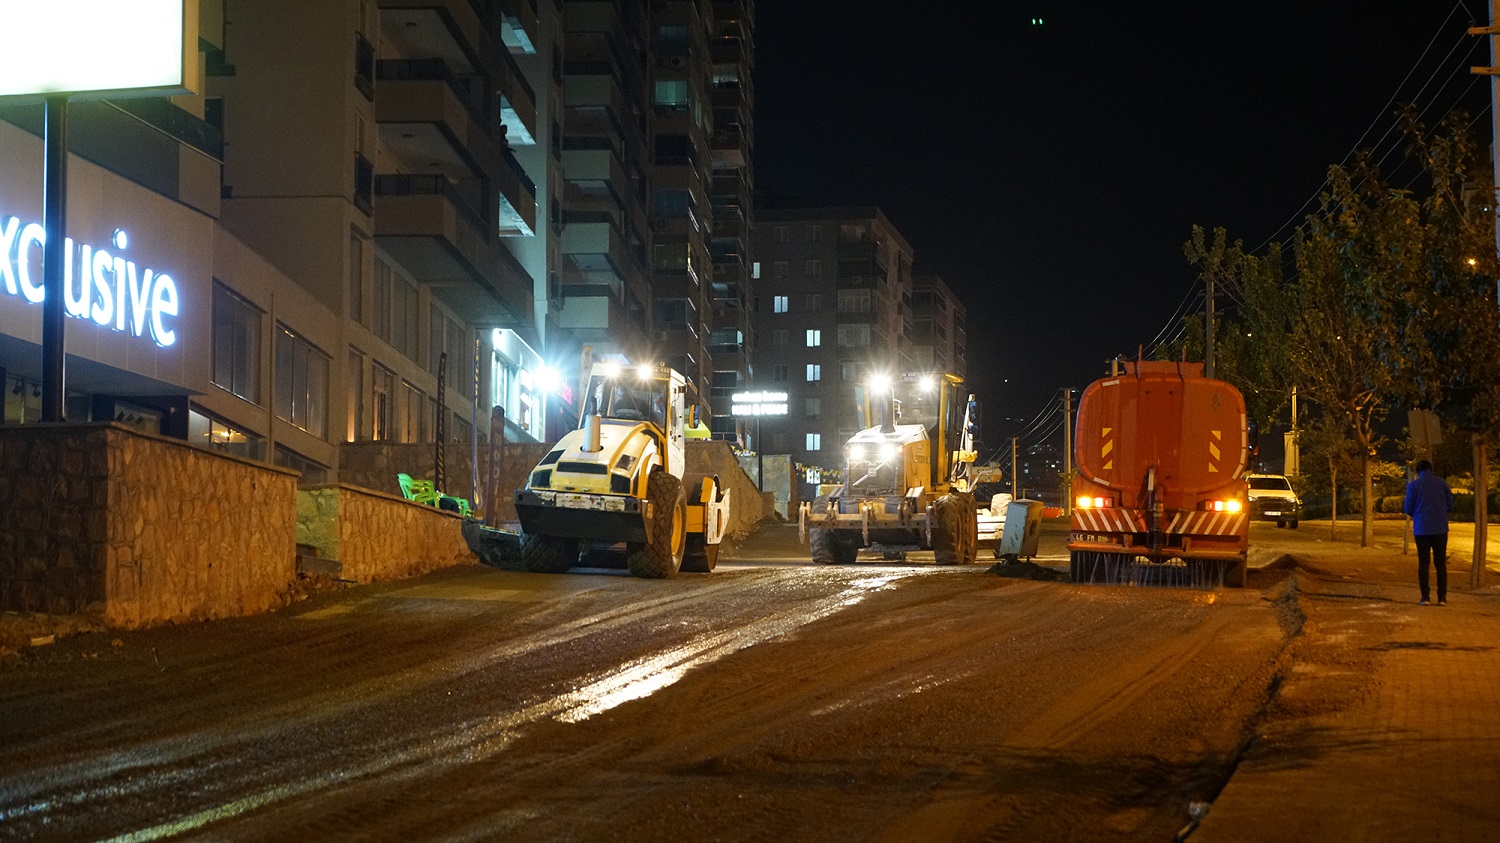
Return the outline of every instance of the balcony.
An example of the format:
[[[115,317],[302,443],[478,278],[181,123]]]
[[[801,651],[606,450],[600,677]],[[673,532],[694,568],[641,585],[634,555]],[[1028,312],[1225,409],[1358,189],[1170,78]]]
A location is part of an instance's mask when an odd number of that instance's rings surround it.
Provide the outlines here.
[[[471,57],[484,55],[487,45],[494,43],[488,23],[471,0],[379,0],[382,38],[393,45],[395,54],[407,56],[439,58],[462,74],[479,73],[480,69],[474,67]]]
[[[620,296],[634,272],[628,244],[612,215],[607,212],[589,212],[567,211],[564,215],[564,226],[560,250],[586,284],[611,288]]]
[[[630,182],[611,143],[603,139],[578,139],[599,141],[595,148],[565,148],[563,152],[563,173],[566,181],[588,196],[606,197],[615,204],[622,205],[626,203],[625,197],[630,195]]]
[[[742,169],[747,166],[748,148],[745,136],[737,123],[715,128],[712,134],[711,142],[712,166],[717,170]]]
[[[417,60],[381,60],[376,69],[382,86],[375,108],[384,144],[402,147],[396,153],[403,158],[437,160],[457,156],[480,160],[497,155],[499,147],[485,105],[483,77],[456,75],[442,59]],[[420,144],[402,143],[403,138],[411,141],[417,125],[443,127],[443,138],[431,132],[424,132]]]
[[[477,203],[471,196],[467,196],[444,175],[380,175],[375,177],[375,195],[380,196],[444,196],[451,202],[461,217],[469,223],[477,233],[483,236],[486,232],[486,223]],[[482,191],[471,189],[470,194],[482,195]]]
[[[536,189],[534,183],[510,151],[501,152],[502,165],[496,175],[496,185],[499,195],[497,225],[499,233],[503,236],[531,236],[535,234],[536,222]]]
[[[527,54],[535,54],[537,50],[535,45],[539,36],[538,12],[535,0],[500,0],[500,5],[502,28],[501,33],[504,44],[511,50]]]
[[[474,322],[514,322],[530,319],[532,304],[532,281],[506,250],[496,246],[473,199],[440,175],[395,176],[385,175],[375,178],[376,198],[375,231],[378,244],[444,303]]]
[[[511,145],[535,145],[537,116],[536,95],[509,52],[503,50],[499,53],[501,61],[496,84],[500,94],[500,119],[506,130],[506,137]]]

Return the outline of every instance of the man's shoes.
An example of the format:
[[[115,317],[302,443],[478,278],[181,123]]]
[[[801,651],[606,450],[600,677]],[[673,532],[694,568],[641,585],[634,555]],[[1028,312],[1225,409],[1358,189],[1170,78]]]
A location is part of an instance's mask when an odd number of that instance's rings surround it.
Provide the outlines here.
[[[1437,605],[1442,606],[1446,606],[1446,600],[1444,599],[1440,599],[1437,601]]]
[[[1419,605],[1420,605],[1424,606],[1429,605],[1429,601],[1425,598],[1420,600]]]

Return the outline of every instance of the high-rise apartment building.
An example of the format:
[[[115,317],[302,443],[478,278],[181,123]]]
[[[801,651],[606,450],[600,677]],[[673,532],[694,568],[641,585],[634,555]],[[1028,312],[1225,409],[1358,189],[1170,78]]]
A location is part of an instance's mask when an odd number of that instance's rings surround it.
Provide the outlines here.
[[[920,275],[913,279],[910,340],[912,364],[920,371],[943,371],[963,376],[967,374],[966,306],[940,277]]]
[[[726,395],[746,377],[744,302],[748,273],[743,242],[752,183],[749,168],[753,3],[668,0],[644,4],[570,0],[564,3],[566,123],[564,127],[565,219],[561,322],[599,355],[609,353],[670,364],[697,382],[704,396]],[[711,348],[722,352],[725,364],[714,363]]]
[[[871,373],[895,374],[914,370],[909,342],[913,249],[882,212],[875,208],[761,209],[754,226],[753,249],[759,268],[752,319],[756,338],[753,388],[788,392],[789,416],[762,419],[762,442],[751,444],[767,453],[790,453],[799,464],[838,470],[844,442],[862,426],[855,402],[855,388]]]

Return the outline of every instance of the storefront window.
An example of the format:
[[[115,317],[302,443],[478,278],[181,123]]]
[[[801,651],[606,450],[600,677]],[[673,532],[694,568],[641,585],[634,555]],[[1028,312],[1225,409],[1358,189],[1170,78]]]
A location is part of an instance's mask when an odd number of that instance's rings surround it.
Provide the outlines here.
[[[198,446],[252,460],[263,460],[265,455],[265,443],[262,438],[242,430],[193,408],[189,413],[189,442]]]

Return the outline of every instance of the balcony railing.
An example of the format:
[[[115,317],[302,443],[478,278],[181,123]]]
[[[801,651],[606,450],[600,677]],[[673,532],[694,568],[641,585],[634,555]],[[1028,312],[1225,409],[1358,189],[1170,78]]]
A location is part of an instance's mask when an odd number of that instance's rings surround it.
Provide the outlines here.
[[[453,73],[445,61],[439,58],[401,60],[385,59],[378,61],[376,70],[377,76],[381,81],[443,81],[477,121],[483,126],[488,126],[485,110],[484,82],[481,76],[463,76]]]
[[[355,67],[354,82],[355,86],[368,101],[373,101],[374,97],[375,65],[375,50],[372,44],[361,34],[356,34],[354,47],[355,55]]]
[[[487,233],[484,217],[468,198],[444,176],[437,174],[425,174],[411,175],[387,174],[375,177],[375,193],[379,195],[396,196],[425,195],[441,195],[447,198],[457,211],[481,234]]]

